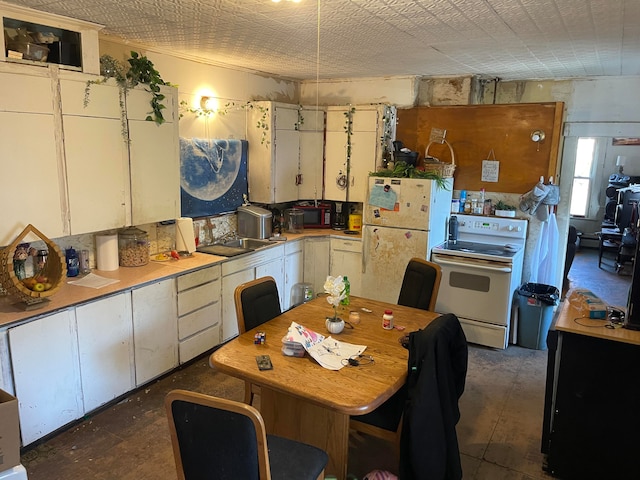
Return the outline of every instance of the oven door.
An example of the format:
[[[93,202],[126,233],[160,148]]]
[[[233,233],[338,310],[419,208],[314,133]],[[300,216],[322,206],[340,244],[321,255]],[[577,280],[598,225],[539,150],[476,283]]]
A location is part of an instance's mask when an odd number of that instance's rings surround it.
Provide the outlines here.
[[[442,276],[436,304],[436,311],[442,313],[453,313],[460,319],[469,342],[501,348],[506,348],[509,330],[513,294],[512,281],[513,266],[510,262],[490,261],[452,255],[432,253],[432,260],[442,268]]]

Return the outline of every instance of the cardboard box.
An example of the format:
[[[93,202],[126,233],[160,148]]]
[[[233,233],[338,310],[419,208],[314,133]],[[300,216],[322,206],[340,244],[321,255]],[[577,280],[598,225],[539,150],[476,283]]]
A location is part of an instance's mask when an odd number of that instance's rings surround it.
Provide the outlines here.
[[[3,390],[0,390],[0,472],[4,471],[20,464],[20,445],[19,426],[18,403],[16,398]]]

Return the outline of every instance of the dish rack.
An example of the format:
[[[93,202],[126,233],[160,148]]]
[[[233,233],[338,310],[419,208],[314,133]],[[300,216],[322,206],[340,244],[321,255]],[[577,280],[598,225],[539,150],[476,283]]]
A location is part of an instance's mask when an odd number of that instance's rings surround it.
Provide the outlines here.
[[[456,167],[455,162],[455,157],[453,149],[449,142],[445,138],[441,141],[435,142],[436,141],[431,141],[426,148],[424,161],[425,171],[432,171],[438,174],[444,178],[452,178]],[[429,149],[434,144],[445,144],[448,146],[451,158],[451,163],[442,162],[438,159],[429,155]]]

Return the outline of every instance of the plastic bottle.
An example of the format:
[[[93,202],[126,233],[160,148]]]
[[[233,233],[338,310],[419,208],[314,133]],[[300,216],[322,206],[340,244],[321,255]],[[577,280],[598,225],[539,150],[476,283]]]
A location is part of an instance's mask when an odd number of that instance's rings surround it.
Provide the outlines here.
[[[385,311],[382,318],[382,327],[387,330],[389,330],[393,329],[393,315],[392,310],[385,310]]]
[[[79,272],[79,259],[76,251],[73,247],[69,247],[71,248],[66,249],[65,255],[67,268],[67,277],[73,277],[78,276]]]
[[[349,305],[350,303],[350,283],[346,275],[345,277],[344,275],[343,279],[345,286],[345,295],[344,299],[341,300],[341,304],[344,305]]]
[[[465,211],[465,206],[467,197],[467,193],[466,190],[462,190],[461,189],[460,194],[459,213],[464,213]]]
[[[452,215],[449,220],[449,233],[448,240],[454,244],[458,243],[457,242],[458,234],[458,225],[457,216],[453,215]]]

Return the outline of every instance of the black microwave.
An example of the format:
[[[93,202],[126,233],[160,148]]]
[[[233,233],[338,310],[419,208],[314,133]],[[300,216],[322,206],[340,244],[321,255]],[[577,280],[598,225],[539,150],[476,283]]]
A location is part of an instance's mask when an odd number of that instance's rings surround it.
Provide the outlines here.
[[[326,203],[318,203],[318,205],[296,205],[295,208],[303,210],[303,220],[304,228],[331,228],[331,205]]]

